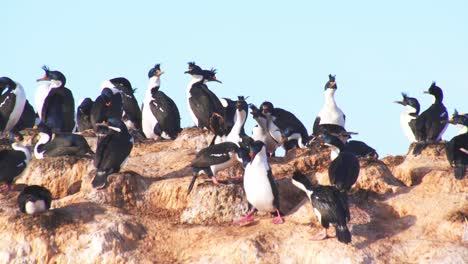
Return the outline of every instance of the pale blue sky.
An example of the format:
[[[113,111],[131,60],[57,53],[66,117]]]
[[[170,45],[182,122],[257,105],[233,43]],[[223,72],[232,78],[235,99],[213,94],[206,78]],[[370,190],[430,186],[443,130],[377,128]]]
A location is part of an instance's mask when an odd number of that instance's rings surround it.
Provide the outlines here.
[[[363,140],[377,149],[381,156],[406,153],[408,144],[399,124],[400,106],[391,102],[400,98],[400,92],[404,91],[418,98],[424,111],[432,102],[432,97],[422,94],[434,80],[444,90],[446,106],[451,114],[455,108],[463,112],[468,112],[468,1],[462,1],[353,1],[231,1],[227,4],[220,1],[18,1],[2,2],[0,58],[0,75],[9,77],[23,84],[30,100],[34,97],[37,79],[43,75],[42,64],[61,71],[67,76],[67,87],[73,90],[76,101],[87,96],[94,98],[98,95],[100,84],[106,79],[121,76],[128,78],[137,89],[137,98],[141,103],[147,83],[147,71],[156,63],[161,63],[166,74],[162,76],[161,89],[173,98],[180,108],[183,127],[192,125],[186,105],[186,85],[190,78],[183,74],[190,60],[205,68],[218,68],[217,76],[224,84],[210,84],[210,88],[220,97],[250,96],[249,101],[258,104],[267,99],[277,106],[291,111],[299,117],[310,131],[314,120],[323,103],[323,87],[330,72],[337,75],[338,90],[336,96],[337,102],[347,116],[346,129],[360,133],[355,139]],[[450,139],[457,130],[451,126],[443,138]]]

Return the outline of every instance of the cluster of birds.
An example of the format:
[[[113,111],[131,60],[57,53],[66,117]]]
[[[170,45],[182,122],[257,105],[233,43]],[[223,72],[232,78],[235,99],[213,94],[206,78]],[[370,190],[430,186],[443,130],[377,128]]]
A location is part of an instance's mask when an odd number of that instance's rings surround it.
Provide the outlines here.
[[[218,82],[215,69],[205,70],[191,61],[185,73],[191,75],[186,92],[191,119],[198,128],[211,131],[214,135],[210,145],[198,152],[192,162],[192,177],[187,193],[191,192],[200,173],[205,173],[216,185],[221,184],[216,175],[219,171],[240,163],[244,166],[243,184],[249,207],[248,215],[233,222],[242,225],[251,223],[257,211],[271,212],[274,216],[273,223],[279,224],[284,222],[280,206],[280,195],[269,164],[269,157],[274,156],[277,149],[282,148],[287,152],[295,148],[307,148],[327,146],[331,149],[331,159],[328,172],[331,186],[324,186],[312,183],[307,176],[297,170],[292,176],[292,183],[306,193],[324,230],[316,239],[329,238],[327,231],[331,223],[334,227],[339,242],[351,243],[351,234],[347,227],[350,217],[348,201],[348,192],[357,180],[360,171],[359,158],[378,158],[377,152],[362,141],[350,140],[356,133],[345,130],[346,116],[336,103],[334,95],[337,90],[336,76],[330,74],[324,88],[324,103],[313,125],[313,132],[309,135],[305,126],[294,114],[265,101],[259,107],[246,101],[246,97],[240,96],[236,100],[220,98],[208,88],[208,82]],[[4,135],[9,135],[12,149],[0,151],[0,182],[4,182],[7,190],[11,190],[13,182],[24,170],[31,159],[30,150],[21,144],[22,138],[21,131],[27,128],[37,129],[39,136],[33,152],[36,159],[69,155],[93,158],[96,171],[92,183],[93,188],[100,189],[106,187],[108,175],[118,172],[128,158],[133,147],[134,139],[174,140],[181,131],[179,111],[174,101],[160,90],[161,67],[157,64],[148,71],[149,82],[142,106],[138,105],[131,83],[124,77],[113,78],[102,83],[99,96],[82,100],[76,110],[72,91],[65,87],[66,79],[62,73],[44,66],[45,76],[37,80],[42,83],[36,90],[35,103],[37,114],[27,100],[22,86],[8,77],[0,77],[0,132]],[[448,122],[463,127],[462,131],[447,144],[447,158],[455,169],[455,177],[462,180],[468,160],[468,116],[455,113],[450,120],[442,102],[443,96],[442,91],[434,82],[427,92],[435,97],[435,103],[419,115],[420,105],[416,99],[403,94],[403,100],[396,102],[405,106],[407,110],[401,113],[401,126],[411,142],[418,142],[413,151],[417,154],[428,144],[440,141]],[[21,211],[31,215],[50,209],[52,194],[44,187],[33,185],[25,188],[18,197],[18,203]],[[95,154],[81,133],[91,129],[99,137]],[[244,126],[249,115],[249,111],[256,123],[250,136],[246,134]]]

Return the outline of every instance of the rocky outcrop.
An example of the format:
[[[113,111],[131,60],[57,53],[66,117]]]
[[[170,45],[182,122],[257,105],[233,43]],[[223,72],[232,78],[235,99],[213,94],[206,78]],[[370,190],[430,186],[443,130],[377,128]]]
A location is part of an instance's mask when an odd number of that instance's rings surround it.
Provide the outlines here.
[[[241,165],[221,172],[218,177],[227,185],[216,186],[204,176],[199,177],[191,194],[187,196],[187,187],[192,177],[190,163],[197,151],[208,145],[212,137],[205,131],[192,128],[184,130],[175,141],[150,141],[137,142],[126,165],[121,172],[109,176],[107,188],[100,190],[91,189],[94,166],[91,159],[67,157],[33,160],[25,173],[17,182],[16,191],[0,194],[0,234],[0,263],[69,263],[74,262],[93,263],[318,263],[464,263],[468,257],[466,246],[468,242],[468,180],[455,181],[452,170],[446,160],[443,145],[428,146],[420,155],[389,157],[380,160],[361,160],[361,170],[358,181],[351,191],[350,199],[352,243],[346,246],[335,239],[313,241],[312,236],[321,230],[310,202],[303,193],[292,185],[290,179],[294,170],[299,169],[317,183],[328,184],[329,151],[325,149],[299,149],[291,151],[284,157],[270,158],[270,164],[280,190],[281,209],[285,215],[285,224],[273,225],[269,214],[258,214],[254,223],[243,227],[233,225],[232,220],[242,216],[248,211],[241,181],[234,179],[244,173]],[[40,184],[50,189],[54,197],[51,210],[38,216],[21,215],[16,204],[17,192],[26,184]],[[97,141],[91,133],[87,138],[91,143]]]

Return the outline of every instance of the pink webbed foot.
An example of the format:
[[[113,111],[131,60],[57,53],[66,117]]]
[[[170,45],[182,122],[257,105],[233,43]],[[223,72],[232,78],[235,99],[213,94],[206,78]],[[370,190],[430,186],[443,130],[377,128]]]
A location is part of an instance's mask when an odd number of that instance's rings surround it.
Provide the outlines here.
[[[213,182],[216,186],[220,186],[221,184],[217,179],[216,177],[213,177],[211,178]]]
[[[243,226],[247,225],[253,222],[254,218],[254,215],[255,211],[250,211],[247,215],[240,219],[233,221],[233,224]]]
[[[279,211],[277,209],[277,216],[271,221],[275,224],[282,224],[284,223],[284,219],[281,216]]]

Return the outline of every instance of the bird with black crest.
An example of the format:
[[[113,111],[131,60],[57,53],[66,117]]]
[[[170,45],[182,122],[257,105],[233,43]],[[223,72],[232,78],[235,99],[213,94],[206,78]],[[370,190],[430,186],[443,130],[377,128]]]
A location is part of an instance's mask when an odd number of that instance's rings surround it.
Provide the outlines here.
[[[455,110],[451,118],[448,122],[461,128],[460,133],[451,139],[446,145],[446,155],[450,165],[454,168],[454,175],[456,179],[461,180],[463,179],[466,173],[466,168],[468,164],[468,115],[459,114],[457,110]]]
[[[160,64],[157,64],[150,69],[148,75],[149,81],[143,104],[142,113],[143,124],[142,125],[143,131],[146,137],[150,139],[175,139],[181,131],[180,119],[180,114],[176,103],[160,89],[160,76],[165,73],[160,69]]]
[[[29,149],[24,146],[21,142],[23,138],[21,134],[16,132],[12,132],[9,136],[9,141],[10,139],[12,150],[5,149],[0,151],[0,181],[6,185],[6,188],[2,188],[1,191],[5,190],[9,191],[12,190],[12,185],[15,180],[23,173],[29,163],[31,159],[31,155]]]
[[[96,169],[96,173],[92,181],[92,187],[96,189],[101,189],[105,187],[107,183],[107,179],[110,174],[117,173],[119,172],[126,162],[133,147],[134,139],[130,134],[126,126],[121,119],[115,118],[110,118],[104,123],[99,126],[105,126],[106,135],[103,138],[99,140],[96,151],[94,162]]]
[[[37,111],[40,112],[40,119],[54,132],[72,132],[75,127],[75,103],[72,91],[65,87],[66,81],[64,74],[59,71],[52,71],[46,66],[41,67],[45,71],[45,75],[41,78],[37,79],[38,82],[46,81],[49,82],[48,87],[41,90],[36,94],[36,101],[39,105]],[[42,102],[40,100],[44,98]]]
[[[205,128],[209,129],[210,123],[210,118],[216,113],[224,118],[224,108],[219,99],[208,87],[205,83],[210,82],[215,82],[222,83],[216,78],[216,69],[204,70],[193,62],[189,62],[188,65],[189,65],[188,70],[184,73],[192,75],[192,78],[187,86],[186,94],[187,96],[188,106],[194,125],[200,128]]]
[[[329,74],[329,79],[325,85],[324,90],[324,104],[317,116],[314,122],[313,127],[313,136],[319,136],[322,131],[337,133],[343,132],[345,128],[346,117],[342,110],[337,106],[334,95],[337,89],[336,76]]]
[[[405,135],[411,143],[416,142],[415,130],[416,128],[416,118],[418,117],[420,109],[420,105],[417,99],[413,97],[409,97],[406,93],[402,93],[403,100],[399,101],[395,101],[395,103],[405,106],[405,111],[402,111],[400,115],[400,124],[403,131]]]
[[[90,119],[92,127],[96,130],[96,126],[101,123],[106,121],[110,118],[122,119],[123,111],[123,106],[122,97],[120,93],[113,93],[111,88],[103,88],[100,95],[97,97],[92,105],[90,113]]]
[[[444,104],[443,103],[443,93],[442,89],[433,82],[427,91],[424,91],[425,94],[429,94],[433,96],[434,101],[432,105],[418,116],[415,123],[415,134],[417,143],[413,150],[413,154],[416,155],[420,154],[423,149],[429,144],[440,142],[448,124],[446,121],[449,119],[448,113]]]
[[[134,130],[139,137],[142,132],[142,113],[136,98],[134,94],[136,90],[132,86],[131,82],[127,78],[123,77],[117,77],[104,81],[101,86],[101,91],[106,88],[110,88],[114,95],[120,95],[121,97],[123,110],[121,118],[129,130]]]

